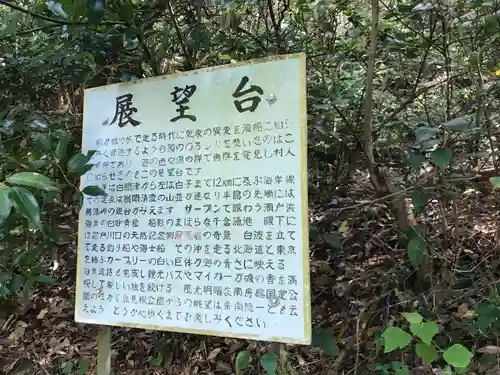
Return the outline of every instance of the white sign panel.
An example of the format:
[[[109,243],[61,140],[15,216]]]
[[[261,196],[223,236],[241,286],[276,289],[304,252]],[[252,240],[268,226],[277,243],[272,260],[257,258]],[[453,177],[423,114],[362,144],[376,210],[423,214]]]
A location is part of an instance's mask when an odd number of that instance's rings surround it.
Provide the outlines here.
[[[309,290],[307,201],[305,55],[283,56],[90,89],[85,91],[83,142],[83,151],[96,150],[92,160],[94,167],[82,177],[81,187],[92,193],[90,186],[98,186],[106,192],[105,196],[85,196],[80,215],[76,306],[75,319],[80,322],[305,344],[311,341],[310,295]]]

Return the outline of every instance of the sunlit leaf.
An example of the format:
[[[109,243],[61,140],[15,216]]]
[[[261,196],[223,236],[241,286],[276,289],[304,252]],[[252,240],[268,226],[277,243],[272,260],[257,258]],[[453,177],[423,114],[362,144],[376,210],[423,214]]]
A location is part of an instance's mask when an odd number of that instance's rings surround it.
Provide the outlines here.
[[[56,191],[56,192],[60,190],[56,183],[54,182],[48,177],[40,173],[34,172],[20,172],[9,176],[6,180],[7,182],[12,184],[19,185],[27,186],[42,190],[49,191]]]
[[[245,350],[239,352],[236,357],[235,363],[236,371],[236,375],[241,375],[243,370],[250,364],[251,360],[251,354],[249,351]]]
[[[461,344],[455,344],[450,347],[444,351],[443,356],[444,360],[450,365],[456,368],[464,368],[468,366],[473,356],[471,352]]]
[[[410,323],[417,324],[422,322],[423,321],[423,317],[417,312],[404,312],[403,314],[402,312],[403,317]]]
[[[0,183],[0,225],[4,223],[4,222],[9,216],[11,211],[12,205],[8,195],[10,189],[11,188],[6,185],[2,183]]]
[[[409,344],[412,338],[412,336],[407,332],[398,327],[389,327],[385,329],[382,335],[384,342],[384,352],[387,353],[391,352],[398,348],[403,348]]]
[[[426,344],[430,344],[435,335],[438,333],[438,325],[434,322],[422,322],[418,323],[414,323],[410,324],[410,329],[413,334],[418,337]]]
[[[14,208],[18,213],[22,215],[31,222],[40,228],[41,224],[40,213],[40,209],[38,203],[33,195],[30,191],[23,187],[15,186],[9,190],[8,195],[11,202]]]

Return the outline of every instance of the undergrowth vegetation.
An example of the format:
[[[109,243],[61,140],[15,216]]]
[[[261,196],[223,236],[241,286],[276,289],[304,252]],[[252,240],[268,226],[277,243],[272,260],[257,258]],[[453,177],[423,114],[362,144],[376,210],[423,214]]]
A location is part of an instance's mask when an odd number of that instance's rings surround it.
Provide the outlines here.
[[[500,167],[499,145],[500,71],[500,4],[494,1],[298,0],[107,0],[14,1],[0,0],[0,330],[0,360],[4,373],[89,373],[96,362],[91,331],[73,323],[74,270],[79,206],[83,196],[104,194],[96,186],[79,191],[79,177],[92,168],[89,155],[80,153],[83,90],[91,87],[279,54],[305,52],[307,56],[311,271],[314,338],[312,347],[276,347],[270,344],[154,332],[143,334],[124,329],[117,331],[115,366],[120,375],[150,369],[167,373],[246,374],[361,374],[458,373],[497,374],[500,327],[499,263],[500,257],[499,207]]]

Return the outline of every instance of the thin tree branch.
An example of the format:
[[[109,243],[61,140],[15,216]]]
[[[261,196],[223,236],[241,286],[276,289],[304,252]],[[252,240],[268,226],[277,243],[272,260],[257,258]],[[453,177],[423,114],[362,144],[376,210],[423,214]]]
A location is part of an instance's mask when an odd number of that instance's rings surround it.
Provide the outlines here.
[[[182,53],[183,53],[185,58],[187,61],[189,66],[191,66],[191,59],[188,52],[181,32],[174,13],[171,2],[167,0],[167,9],[170,16],[176,32],[177,37],[181,46]]]
[[[44,30],[58,27],[65,26],[66,25],[56,24],[50,24],[43,26],[23,31],[18,33],[5,36],[1,38],[0,37],[0,42],[5,40],[9,40],[17,37],[24,36],[40,31]]]

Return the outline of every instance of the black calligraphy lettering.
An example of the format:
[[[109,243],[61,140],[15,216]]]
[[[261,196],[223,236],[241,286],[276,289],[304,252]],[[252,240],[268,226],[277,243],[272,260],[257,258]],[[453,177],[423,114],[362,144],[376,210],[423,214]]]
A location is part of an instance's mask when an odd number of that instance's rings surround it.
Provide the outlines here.
[[[137,113],[137,108],[132,106],[133,94],[128,93],[117,97],[116,100],[116,106],[114,118],[110,124],[111,125],[117,122],[119,127],[123,127],[129,123],[133,126],[138,126],[141,122],[136,120],[132,118],[132,114]]]
[[[193,95],[197,88],[196,85],[186,85],[184,89],[177,86],[174,87],[174,91],[170,93],[173,97],[172,101],[179,107],[175,111],[179,113],[169,121],[175,122],[181,119],[188,119],[192,121],[196,121],[196,117],[194,115],[186,114],[186,111],[191,108],[187,105],[191,96]]]
[[[242,113],[247,111],[254,112],[257,108],[262,99],[258,95],[252,96],[239,100],[234,100],[233,102],[238,112]],[[232,93],[233,98],[237,99],[245,96],[254,92],[258,93],[259,95],[263,95],[263,91],[262,88],[256,85],[251,85],[247,90],[242,90],[249,81],[249,78],[245,75],[241,80],[235,91]],[[243,104],[249,102],[249,105],[244,107]]]

